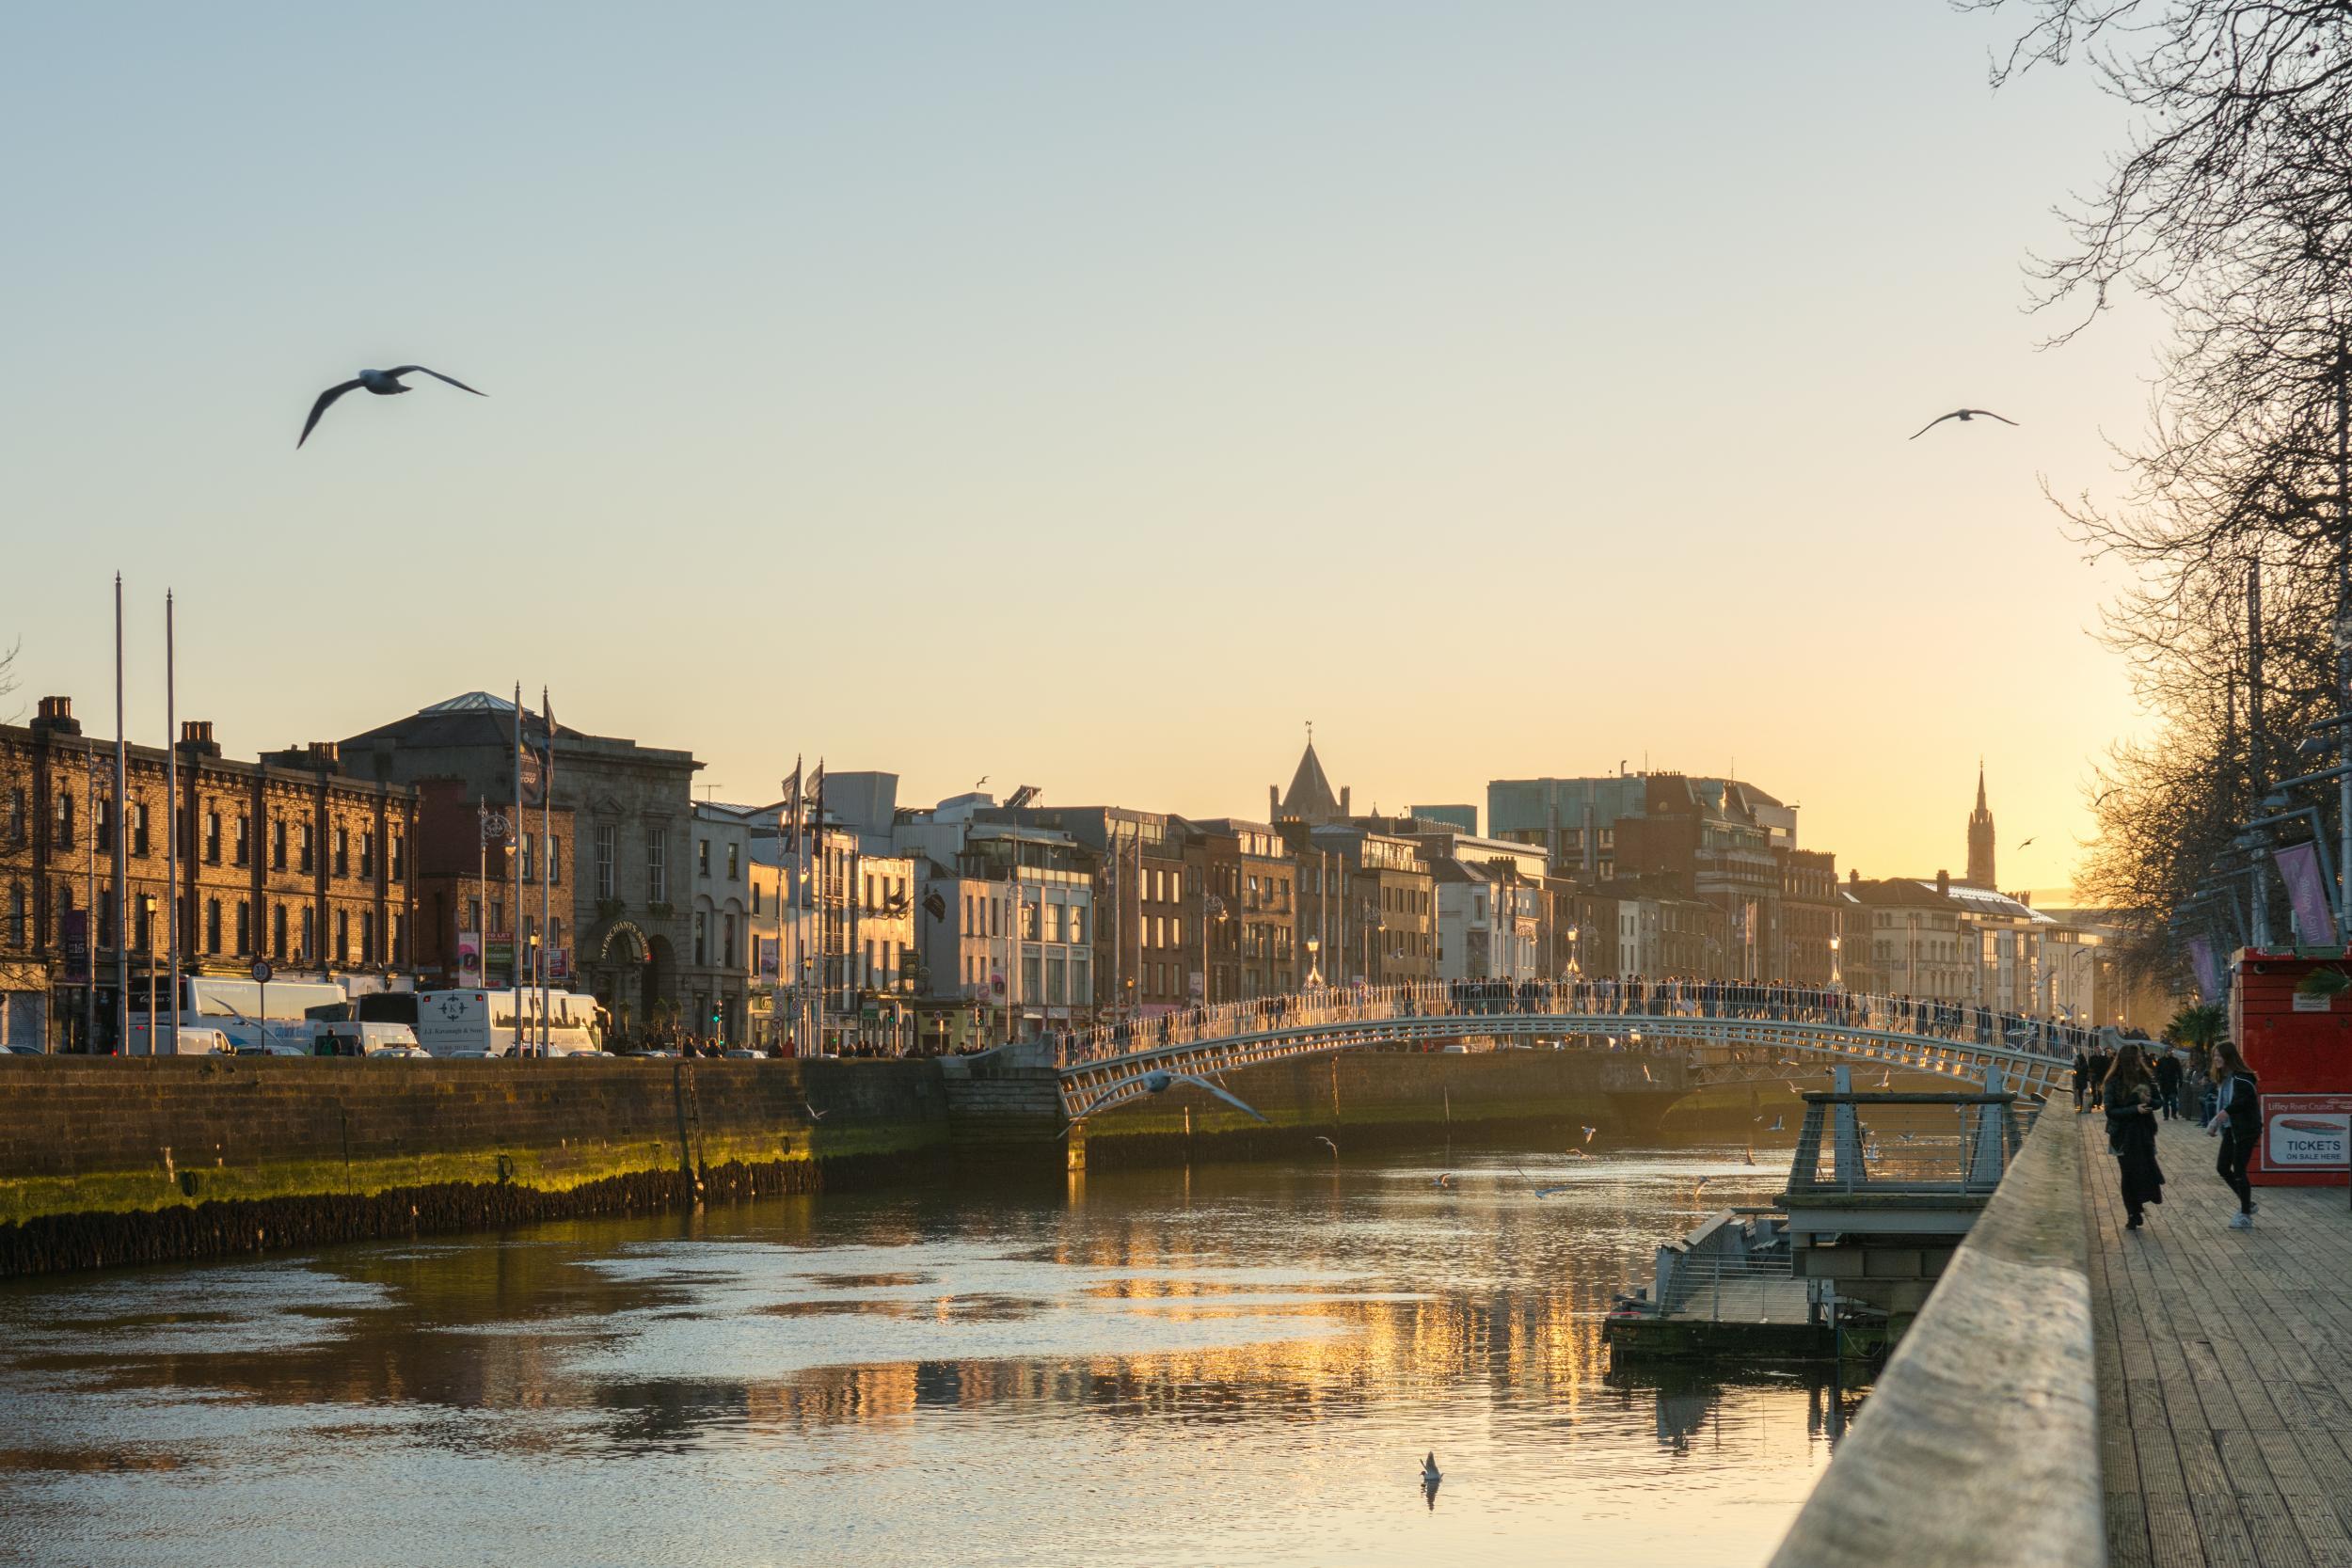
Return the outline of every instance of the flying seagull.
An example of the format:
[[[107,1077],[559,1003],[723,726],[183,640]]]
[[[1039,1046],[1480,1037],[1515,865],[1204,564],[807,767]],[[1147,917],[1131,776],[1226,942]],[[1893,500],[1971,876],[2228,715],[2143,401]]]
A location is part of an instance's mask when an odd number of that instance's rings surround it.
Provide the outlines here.
[[[1329,1148],[1335,1159],[1339,1158],[1340,1152],[1339,1147],[1333,1140],[1326,1136],[1319,1135],[1313,1140]]]
[[[1220,1086],[1196,1075],[1154,1070],[1145,1076],[1143,1085],[1147,1091],[1155,1094],[1164,1092],[1175,1083],[1191,1084],[1225,1101],[1259,1122],[1271,1125],[1270,1120],[1240,1099]]]
[[[1581,1128],[1584,1141],[1587,1145],[1591,1142],[1598,1130],[1595,1127],[1587,1125]]]
[[[1963,407],[1932,420],[1908,439],[1915,440],[1931,429],[1946,420],[1955,419],[1966,422],[1980,415],[2014,426],[2019,422],[1984,409],[1973,409]]]
[[[413,389],[401,384],[400,378],[410,373],[423,373],[478,396],[487,395],[453,378],[417,365],[405,365],[387,371],[362,369],[356,378],[330,388],[320,394],[310,414],[297,443],[297,449],[304,443],[328,407],[346,392],[363,388],[374,395],[397,395]]]
[[[1776,1117],[1767,1132],[1777,1132],[1785,1131],[1785,1117]]]
[[[2016,847],[2020,850],[2029,846],[2036,841],[2036,837],[2030,837],[2019,844]]]
[[[821,1120],[826,1116],[826,1112],[818,1110],[804,1100],[803,1103],[805,1111],[812,1120]]]

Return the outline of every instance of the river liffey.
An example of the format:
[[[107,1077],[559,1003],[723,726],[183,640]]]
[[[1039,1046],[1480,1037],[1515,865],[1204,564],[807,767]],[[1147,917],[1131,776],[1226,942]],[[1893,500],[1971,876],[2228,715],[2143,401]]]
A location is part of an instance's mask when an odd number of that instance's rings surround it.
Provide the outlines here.
[[[1613,1376],[1598,1335],[1613,1291],[1647,1275],[1650,1250],[1715,1206],[1769,1199],[1786,1156],[1696,1144],[1566,1154],[1555,1146],[1101,1173],[1008,1193],[974,1181],[771,1200],[669,1218],[593,1223],[234,1263],[63,1276],[0,1287],[0,1561],[52,1564],[560,1567],[785,1564],[1263,1565],[1627,1563],[1667,1551],[1678,1568],[1760,1564],[1791,1519],[1860,1395],[1819,1376]],[[1419,1476],[1431,1449],[1444,1475],[1433,1501]]]

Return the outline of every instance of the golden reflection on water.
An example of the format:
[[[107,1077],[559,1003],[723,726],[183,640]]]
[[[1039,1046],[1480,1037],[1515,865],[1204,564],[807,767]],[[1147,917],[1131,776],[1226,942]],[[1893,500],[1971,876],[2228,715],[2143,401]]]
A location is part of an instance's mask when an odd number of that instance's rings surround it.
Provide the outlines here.
[[[1678,1565],[1758,1563],[1767,1555],[1858,1396],[1816,1375],[1731,1379],[1614,1374],[1599,1334],[1613,1291],[1645,1273],[1650,1246],[1685,1227],[1693,1173],[1711,1173],[1723,1202],[1763,1195],[1773,1173],[1735,1167],[1736,1150],[1634,1150],[1575,1164],[1539,1151],[1448,1157],[1455,1186],[1432,1189],[1433,1158],[1097,1174],[1062,1187],[982,1196],[952,1189],[783,1198],[686,1216],[548,1226],[511,1236],[26,1283],[0,1290],[0,1558],[180,1564],[222,1560],[195,1545],[233,1515],[241,1561],[432,1560],[462,1521],[472,1562],[903,1561],[937,1551],[939,1522],[956,1520],[958,1562],[1518,1562],[1573,1538],[1580,1557],[1674,1544]],[[1409,1477],[1431,1447],[1448,1473],[1433,1508]],[[1571,1172],[1575,1190],[1538,1200],[1527,1167]],[[427,1515],[386,1504],[422,1485],[439,1501]],[[1070,1535],[1067,1490],[1101,1528]]]

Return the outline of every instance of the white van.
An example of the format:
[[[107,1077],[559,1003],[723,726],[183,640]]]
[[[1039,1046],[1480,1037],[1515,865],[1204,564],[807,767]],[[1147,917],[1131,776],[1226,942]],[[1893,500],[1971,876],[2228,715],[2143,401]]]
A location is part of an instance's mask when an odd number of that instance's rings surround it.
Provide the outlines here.
[[[468,990],[417,992],[415,1031],[418,1043],[435,1056],[502,1056],[515,1052],[518,1009],[516,990]],[[593,1054],[603,1050],[603,1013],[594,997],[566,992],[548,993],[547,1051],[549,1055]],[[523,1051],[533,1053],[539,1049],[541,1018],[538,992],[525,989],[519,999]]]
[[[314,1054],[345,1056],[415,1053],[419,1046],[416,1029],[418,1000],[414,992],[368,992],[342,1003],[310,1008]]]
[[[180,1011],[183,1034],[192,1048],[198,1041],[197,1031],[216,1031],[240,1054],[310,1055],[314,1045],[310,1009],[345,1002],[343,990],[333,983],[275,980],[264,986],[248,978],[183,975]],[[157,1033],[167,1053],[171,1043],[167,981],[157,987],[156,1005],[160,1027],[151,1031],[147,1010],[148,988],[135,983],[130,999],[129,1036],[124,1047],[131,1055],[152,1053]]]

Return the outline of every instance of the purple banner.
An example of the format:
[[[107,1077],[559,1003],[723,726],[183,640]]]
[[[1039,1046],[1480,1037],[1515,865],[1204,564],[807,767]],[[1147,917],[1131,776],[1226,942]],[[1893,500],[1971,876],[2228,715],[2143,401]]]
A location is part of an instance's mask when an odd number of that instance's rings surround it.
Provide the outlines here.
[[[2216,1000],[2221,995],[2221,978],[2217,962],[2210,940],[2201,935],[2189,938],[2187,947],[2195,980],[2207,1002]]]
[[[2328,900],[2327,884],[2319,863],[2316,844],[2308,842],[2277,849],[2274,858],[2289,895],[2301,941],[2308,945],[2333,946],[2337,941],[2336,929]]]

